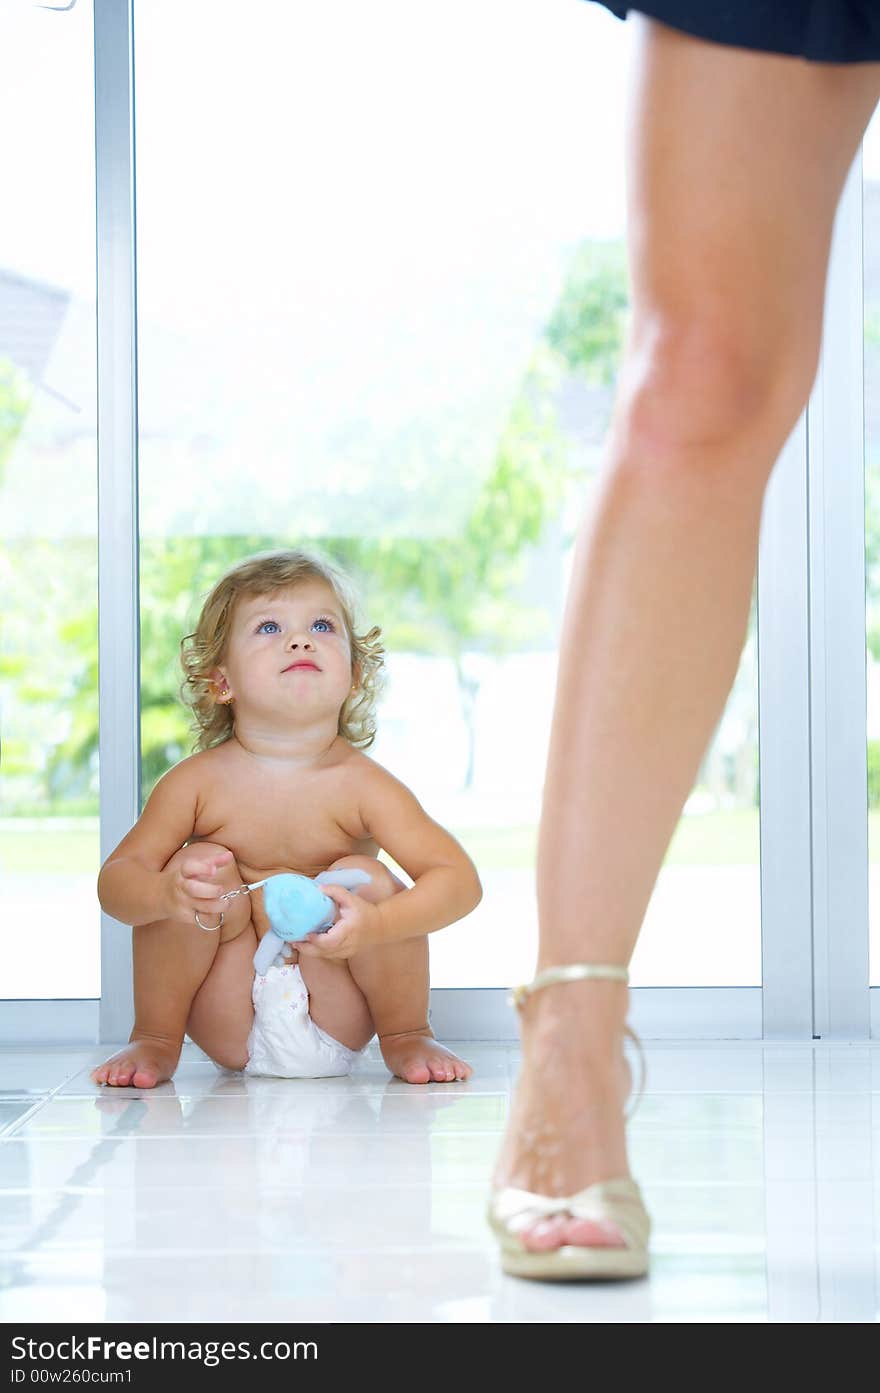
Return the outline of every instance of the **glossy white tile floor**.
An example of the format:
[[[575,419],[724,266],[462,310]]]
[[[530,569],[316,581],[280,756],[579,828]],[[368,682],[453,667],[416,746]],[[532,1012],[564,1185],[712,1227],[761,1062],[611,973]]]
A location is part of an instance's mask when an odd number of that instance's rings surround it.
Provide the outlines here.
[[[97,1089],[87,1070],[111,1052],[111,1046],[0,1049],[0,1321],[107,1321],[628,1322],[877,1321],[880,1208],[880,1044],[647,1043],[648,1087],[629,1129],[631,1166],[654,1218],[651,1277],[630,1283],[546,1284],[502,1277],[483,1215],[488,1181],[518,1064],[518,1046],[455,1043],[476,1067],[468,1084],[410,1086],[390,1077],[374,1045],[350,1078],[307,1081],[255,1079],[219,1071],[189,1044],[174,1081],[153,1091]]]

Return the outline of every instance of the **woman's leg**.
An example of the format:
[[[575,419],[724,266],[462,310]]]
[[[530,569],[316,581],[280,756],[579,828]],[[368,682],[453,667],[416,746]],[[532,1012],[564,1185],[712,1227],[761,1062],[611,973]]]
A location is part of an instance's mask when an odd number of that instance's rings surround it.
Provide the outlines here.
[[[628,964],[664,855],[735,677],[748,623],[764,490],[774,463],[805,404],[817,369],[830,238],[841,189],[880,92],[880,64],[827,65],[707,43],[635,14],[634,84],[628,103],[628,224],[633,312],[597,500],[579,534],[564,621],[538,851],[539,969],[569,961]],[[628,990],[619,982],[591,980],[546,987],[527,999],[522,1015],[523,1068],[493,1182],[548,1195],[572,1194],[599,1179],[629,1175],[621,1103],[628,1073],[621,1059]],[[532,1248],[621,1242],[589,1222],[555,1217],[521,1236]]]

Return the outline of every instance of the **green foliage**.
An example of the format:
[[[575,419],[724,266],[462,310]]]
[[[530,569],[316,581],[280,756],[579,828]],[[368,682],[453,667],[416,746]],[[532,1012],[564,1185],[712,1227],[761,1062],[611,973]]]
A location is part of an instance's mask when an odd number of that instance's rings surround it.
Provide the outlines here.
[[[275,539],[259,536],[176,536],[169,538],[143,537],[140,548],[141,642],[141,711],[142,789],[145,797],[165,770],[191,752],[195,737],[179,695],[183,674],[179,659],[181,640],[194,629],[201,603],[216,580],[235,561],[253,552],[279,545]]]
[[[11,454],[32,401],[33,389],[26,374],[7,357],[0,356],[0,489],[4,482],[6,464]]]
[[[97,560],[94,540],[28,537],[8,540],[0,551],[0,590],[4,597],[0,674],[3,712],[3,813],[68,812],[73,804],[97,811],[97,762],[90,757],[97,747],[98,694],[97,687],[97,615],[94,600],[97,584]]]
[[[625,244],[617,240],[612,242],[586,241],[577,251],[558,305],[547,327],[547,342],[567,364],[570,371],[579,372],[591,384],[611,387],[615,381],[622,350],[629,305]]]
[[[866,634],[867,651],[874,662],[880,662],[880,615],[877,610],[880,597],[880,461],[876,454],[866,460],[865,477],[865,534],[866,602],[867,613]]]
[[[880,808],[880,740],[867,740],[867,773],[868,807],[872,809]]]
[[[864,310],[864,345],[874,347],[880,345],[880,306],[866,302]]]
[[[565,451],[560,438],[551,396],[559,368],[540,345],[500,441],[494,466],[477,496],[463,533],[457,538],[324,539],[322,546],[352,574],[372,621],[380,623],[389,650],[425,654],[442,654],[459,661],[464,650],[506,653],[550,629],[551,617],[537,607],[520,604],[512,593],[524,576],[528,547],[538,545],[548,521],[557,516],[568,475]]]

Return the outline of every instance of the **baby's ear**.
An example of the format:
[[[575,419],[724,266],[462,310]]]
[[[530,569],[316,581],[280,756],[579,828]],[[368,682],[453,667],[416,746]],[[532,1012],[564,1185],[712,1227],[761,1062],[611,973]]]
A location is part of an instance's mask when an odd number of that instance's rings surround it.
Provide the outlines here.
[[[210,676],[210,680],[213,685],[210,696],[216,704],[227,705],[229,698],[223,694],[227,692],[228,685],[227,681],[219,669],[215,669]]]

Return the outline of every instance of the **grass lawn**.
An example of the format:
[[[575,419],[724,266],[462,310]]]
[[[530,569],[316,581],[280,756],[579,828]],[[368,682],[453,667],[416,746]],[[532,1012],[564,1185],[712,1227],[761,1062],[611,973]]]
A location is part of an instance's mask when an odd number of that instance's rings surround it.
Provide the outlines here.
[[[758,809],[730,811],[683,818],[677,827],[664,864],[757,864],[759,853],[759,818]],[[531,825],[506,828],[451,829],[478,866],[484,869],[520,868],[534,865],[537,841],[537,826]]]
[[[96,819],[83,820],[85,825],[59,828],[48,818],[45,827],[17,827],[14,819],[0,819],[0,873],[97,874],[100,862]],[[754,808],[688,816],[680,821],[664,863],[668,865],[758,864],[759,854],[759,812]],[[450,828],[481,870],[522,869],[534,866],[538,830],[534,824],[495,828]],[[869,812],[869,846],[874,853],[871,860],[880,860],[880,810]]]
[[[84,819],[85,826],[57,828],[49,818],[44,828],[33,827],[17,828],[14,819],[0,819],[0,873],[57,874],[96,874],[100,866],[98,828],[97,819]]]
[[[100,864],[97,823],[94,819],[83,820],[84,825],[58,827],[48,818],[44,827],[17,827],[14,819],[0,820],[0,873],[96,874]],[[682,818],[666,859],[667,864],[756,864],[758,857],[759,818],[757,810],[732,811]],[[488,870],[533,867],[538,831],[535,824],[495,828],[450,828],[479,867]]]

